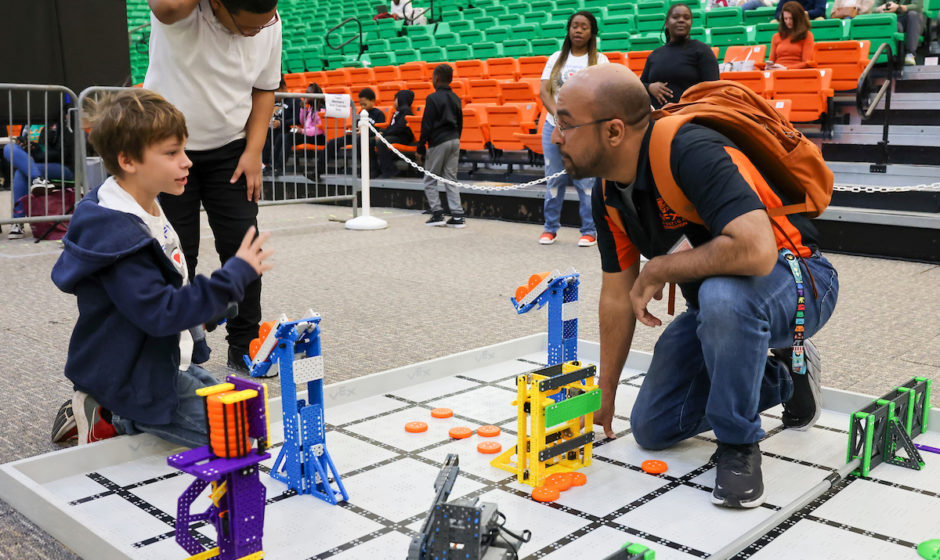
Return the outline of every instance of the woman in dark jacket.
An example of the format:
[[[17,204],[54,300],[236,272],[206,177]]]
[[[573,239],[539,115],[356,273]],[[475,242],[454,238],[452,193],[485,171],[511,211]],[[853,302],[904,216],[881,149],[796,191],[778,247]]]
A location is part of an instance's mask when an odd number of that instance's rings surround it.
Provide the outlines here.
[[[652,106],[657,109],[670,102],[677,102],[686,89],[700,82],[719,80],[719,70],[716,58],[711,48],[701,41],[690,39],[692,20],[692,13],[687,5],[679,3],[673,5],[668,11],[664,28],[666,44],[655,50],[649,55],[640,79],[649,92]]]
[[[407,144],[412,144],[415,140],[413,132],[407,123],[405,117],[414,114],[411,107],[415,96],[411,90],[401,90],[395,94],[395,106],[396,110],[391,119],[389,125],[383,130],[383,135],[390,143]],[[397,176],[399,172],[394,164],[397,156],[388,149],[383,142],[379,141],[375,144],[379,166],[380,178],[391,178]]]

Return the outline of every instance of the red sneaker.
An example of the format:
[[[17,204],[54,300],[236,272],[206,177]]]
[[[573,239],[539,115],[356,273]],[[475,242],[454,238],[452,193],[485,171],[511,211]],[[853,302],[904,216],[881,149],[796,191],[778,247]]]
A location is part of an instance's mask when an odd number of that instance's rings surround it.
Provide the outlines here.
[[[556,238],[556,234],[551,232],[544,232],[539,239],[539,243],[543,245],[549,245],[554,243]]]
[[[596,245],[596,237],[592,235],[584,235],[579,238],[578,245],[580,247],[590,247]]]
[[[117,433],[113,425],[105,420],[101,413],[102,409],[92,397],[80,391],[75,391],[72,402],[72,409],[75,416],[77,431],[78,444],[81,445],[115,437]]]

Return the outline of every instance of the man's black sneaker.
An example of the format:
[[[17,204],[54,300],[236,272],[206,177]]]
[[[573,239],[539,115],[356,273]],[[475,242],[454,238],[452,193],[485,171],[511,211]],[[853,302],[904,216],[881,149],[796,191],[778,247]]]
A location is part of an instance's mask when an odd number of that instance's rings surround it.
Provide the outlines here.
[[[793,384],[793,396],[783,405],[782,422],[786,428],[804,431],[812,427],[817,421],[821,413],[821,360],[818,351],[810,340],[805,340],[804,345],[804,358],[805,362],[803,374],[796,374],[792,372],[792,348],[771,350],[775,357],[785,363],[791,370],[791,377]]]
[[[716,465],[716,481],[714,490],[712,494],[712,502],[717,505],[732,508],[753,508],[763,504],[765,500],[761,469],[761,453],[757,443],[738,445],[726,444],[719,442],[718,447],[711,459]]]
[[[249,374],[249,369],[243,357],[249,353],[247,348],[230,345],[228,349],[227,364],[228,368],[233,370],[240,374],[247,375]]]
[[[442,211],[435,211],[427,221],[425,225],[430,226],[437,226],[435,227],[445,226],[444,215]]]
[[[466,227],[466,223],[463,216],[454,216],[445,222],[447,227],[458,228],[462,228]]]

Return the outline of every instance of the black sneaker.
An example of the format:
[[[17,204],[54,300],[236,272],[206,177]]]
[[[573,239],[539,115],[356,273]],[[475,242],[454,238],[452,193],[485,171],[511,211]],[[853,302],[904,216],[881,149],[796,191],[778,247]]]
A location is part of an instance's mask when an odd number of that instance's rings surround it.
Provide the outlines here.
[[[247,375],[249,374],[249,369],[244,360],[244,356],[248,354],[248,348],[230,345],[228,349],[227,364],[228,368],[229,368],[240,374]]]
[[[72,407],[72,399],[69,399],[61,405],[55,417],[52,429],[51,440],[54,443],[63,443],[71,439],[77,439],[77,425],[75,416]]]
[[[714,490],[712,494],[712,502],[717,505],[732,508],[754,508],[764,503],[765,499],[761,468],[761,452],[757,443],[738,445],[726,444],[719,442],[718,447],[711,459],[716,465],[716,481]]]
[[[430,218],[426,221],[425,225],[435,227],[445,226],[444,216],[442,211],[436,211],[432,213]]]
[[[448,227],[457,228],[465,228],[466,224],[465,220],[463,216],[454,216],[447,220],[445,225]]]
[[[782,423],[786,428],[804,431],[812,427],[817,421],[821,413],[821,360],[818,351],[810,340],[805,340],[804,345],[804,358],[805,362],[803,374],[796,374],[792,372],[792,348],[772,350],[773,355],[779,360],[783,361],[791,370],[791,377],[794,388],[792,398],[783,404]]]

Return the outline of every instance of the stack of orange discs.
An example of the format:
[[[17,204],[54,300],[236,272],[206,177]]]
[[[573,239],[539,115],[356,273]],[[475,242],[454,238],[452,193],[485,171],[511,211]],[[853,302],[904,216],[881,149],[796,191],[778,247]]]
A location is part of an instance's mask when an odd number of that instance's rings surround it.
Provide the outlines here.
[[[217,457],[226,458],[241,457],[246,455],[250,449],[246,403],[242,401],[228,404],[222,404],[222,396],[233,394],[237,391],[227,391],[210,395],[206,399],[209,427],[210,444],[213,452]]]

